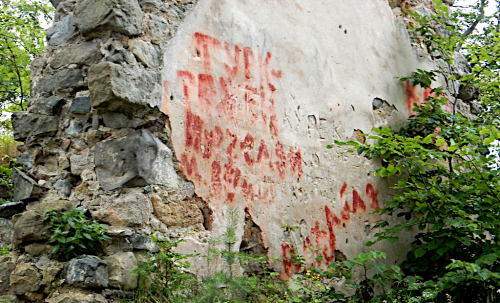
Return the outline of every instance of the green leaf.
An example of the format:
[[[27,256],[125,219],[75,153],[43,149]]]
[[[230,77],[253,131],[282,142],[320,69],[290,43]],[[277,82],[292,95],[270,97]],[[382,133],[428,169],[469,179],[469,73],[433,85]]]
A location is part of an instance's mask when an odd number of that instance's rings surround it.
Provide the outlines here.
[[[491,137],[484,139],[483,144],[485,145],[489,145],[495,141],[495,138],[494,137]]]
[[[446,253],[449,249],[449,247],[445,246],[443,247],[438,250],[437,249],[437,253],[441,256]]]
[[[420,246],[415,252],[415,257],[418,258],[422,257],[426,254],[426,250]]]
[[[435,145],[438,146],[440,146],[446,143],[446,140],[444,138],[440,138],[436,141]]]

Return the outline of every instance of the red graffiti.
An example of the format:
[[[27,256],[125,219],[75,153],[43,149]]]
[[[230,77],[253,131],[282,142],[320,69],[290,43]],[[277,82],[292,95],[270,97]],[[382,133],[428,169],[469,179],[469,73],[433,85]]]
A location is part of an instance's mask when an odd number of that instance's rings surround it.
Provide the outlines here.
[[[340,227],[345,226],[343,222],[347,222],[352,220],[351,213],[358,214],[366,213],[367,209],[365,202],[357,190],[353,189],[352,204],[352,209],[347,200],[346,193],[348,184],[344,182],[340,191],[340,196],[343,203],[340,211],[341,219],[336,215],[329,206],[325,205],[324,210],[325,215],[326,229],[321,227],[321,222],[316,220],[313,227],[309,231],[309,236],[307,236],[302,244],[302,253],[306,258],[306,260],[311,261],[311,266],[321,267],[325,267],[335,260],[335,252],[337,244],[337,238],[335,234],[335,230]],[[285,242],[282,247],[287,247],[282,252],[284,271],[281,276],[288,279],[290,275],[300,270],[295,267],[292,271],[291,263],[286,260],[290,252],[288,249],[293,246]],[[378,199],[378,191],[374,189],[373,184],[367,184],[366,189],[366,199],[371,201],[370,207],[373,211],[379,208]],[[324,258],[317,260],[318,254]]]
[[[356,214],[358,210],[358,209],[363,212],[367,211],[366,210],[366,206],[363,200],[360,196],[356,190],[353,190],[353,212]]]
[[[282,253],[284,272],[279,276],[283,280],[289,277],[293,274],[300,271],[301,270],[301,266],[293,263],[292,254],[295,253],[295,248],[291,245],[287,243],[282,243],[281,247],[282,249]]]
[[[299,182],[303,174],[301,150],[296,147],[283,145],[279,140],[279,125],[275,105],[279,90],[276,81],[282,77],[282,70],[272,69],[272,54],[257,48],[234,46],[205,34],[197,32],[192,38],[195,66],[176,72],[177,80],[164,82],[163,110],[170,116],[179,116],[179,108],[184,114],[183,121],[178,124],[173,124],[172,128],[181,127],[185,134],[184,142],[174,141],[174,148],[182,155],[180,168],[193,183],[200,194],[215,201],[232,203],[237,202],[247,203],[257,201],[261,203],[273,203],[277,185],[288,179],[292,182]],[[174,81],[176,81],[178,92],[182,95],[183,103],[173,97]]]
[[[366,195],[371,202],[370,206],[372,210],[377,210],[380,208],[378,200],[378,190],[375,190],[373,186],[373,185],[368,183],[366,187]]]
[[[413,115],[417,114],[413,111],[414,105],[419,106],[427,102],[432,102],[426,99],[430,97],[438,97],[437,93],[431,92],[432,88],[428,88],[424,90],[418,86],[415,86],[411,84],[410,80],[405,80],[405,90],[407,107],[408,111],[408,115]],[[446,111],[451,112],[453,108],[452,102],[448,100],[448,101],[443,107]]]

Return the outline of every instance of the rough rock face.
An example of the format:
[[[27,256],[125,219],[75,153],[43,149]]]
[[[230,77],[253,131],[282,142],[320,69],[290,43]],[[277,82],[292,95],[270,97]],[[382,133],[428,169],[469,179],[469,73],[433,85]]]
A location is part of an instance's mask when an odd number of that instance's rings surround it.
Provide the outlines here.
[[[125,290],[129,290],[137,288],[137,276],[133,273],[130,272],[137,268],[138,264],[137,260],[135,256],[132,252],[121,252],[115,254],[108,257],[107,261],[109,265],[109,282],[110,286],[111,286]]]
[[[108,286],[108,263],[105,261],[95,256],[83,256],[72,259],[64,269],[63,273],[63,277],[68,285],[77,287],[90,288],[103,288]]]
[[[11,274],[16,268],[16,264],[17,256],[16,256],[12,254],[7,254],[9,255],[0,256],[0,293],[5,294],[6,294],[8,289],[9,289],[10,283],[10,278]]]
[[[106,190],[111,190],[122,187],[134,187],[143,186],[154,183],[155,177],[152,172],[152,165],[158,153],[158,146],[153,136],[147,131],[137,131],[116,141],[99,142],[95,148],[95,157],[94,162],[96,166],[96,170],[101,187]]]
[[[126,112],[124,113],[133,114],[135,110],[142,108],[151,99],[155,100],[159,98],[159,87],[160,80],[157,74],[139,67],[134,68],[126,67],[110,62],[104,62],[92,66],[89,71],[89,86],[93,107],[102,110]]]
[[[402,9],[432,14],[432,2],[427,0],[362,1],[364,14],[362,22],[348,0],[339,0],[329,6],[322,4],[306,14],[302,4],[277,6],[279,1],[262,1],[260,5],[243,1],[217,0],[198,1],[186,0],[51,0],[56,9],[54,23],[47,31],[47,48],[31,65],[31,100],[28,111],[13,113],[14,139],[25,143],[18,148],[22,153],[18,158],[19,170],[14,170],[14,202],[0,207],[0,243],[11,244],[11,254],[0,257],[0,294],[14,302],[85,303],[104,303],[131,294],[137,287],[137,277],[131,273],[146,254],[160,251],[152,236],[161,241],[183,238],[189,240],[178,248],[183,253],[206,253],[209,238],[224,232],[229,207],[239,210],[238,232],[240,252],[266,255],[278,259],[287,258],[290,252],[282,243],[284,239],[299,246],[310,243],[331,261],[343,250],[350,258],[356,251],[356,243],[366,242],[364,231],[371,223],[367,208],[374,211],[389,191],[367,174],[374,164],[346,158],[341,160],[323,147],[334,140],[365,134],[373,127],[400,121],[411,109],[407,103],[420,102],[424,93],[393,79],[398,76],[406,76],[413,67],[430,66],[429,56],[415,42],[412,49],[404,25],[413,22]],[[73,207],[83,210],[88,219],[99,220],[110,239],[102,244],[102,257],[82,256],[63,263],[51,258],[50,235],[43,222],[47,210],[67,211]],[[459,112],[477,114],[481,109],[473,101],[475,92],[463,87]],[[451,70],[458,80],[470,71],[470,65],[459,55]],[[294,270],[283,263],[273,262],[272,267],[286,275]],[[311,23],[309,13],[315,18],[324,14],[326,30]],[[284,232],[280,228],[284,223],[300,225],[298,232]],[[202,257],[193,261],[197,271],[204,271]],[[406,254],[407,242],[391,258]],[[267,14],[271,11],[285,12],[270,19]],[[308,37],[307,43],[293,42],[302,37]],[[344,13],[331,14],[328,10],[333,8]],[[257,273],[260,269],[257,264],[249,270]]]
[[[20,263],[10,275],[10,279],[11,291],[15,294],[19,295],[24,294],[28,292],[35,292],[40,288],[40,284],[41,276],[38,271],[35,267],[29,264],[25,263]]]
[[[15,140],[20,141],[25,141],[28,137],[37,136],[53,136],[58,130],[59,125],[58,122],[59,122],[57,117],[35,114],[23,112],[17,112],[12,115],[12,122],[14,129],[14,136]]]
[[[79,28],[81,33],[87,37],[97,36],[107,31],[115,31],[126,35],[133,36],[140,34],[142,31],[142,19],[144,14],[136,0],[83,0],[76,8],[74,13],[75,17],[75,25]]]
[[[15,244],[28,243],[38,241],[45,241],[51,237],[43,221],[47,209],[53,209],[57,211],[63,211],[68,210],[73,206],[69,201],[59,200],[54,201],[45,201],[30,208],[18,217],[14,225],[14,230],[13,239]]]

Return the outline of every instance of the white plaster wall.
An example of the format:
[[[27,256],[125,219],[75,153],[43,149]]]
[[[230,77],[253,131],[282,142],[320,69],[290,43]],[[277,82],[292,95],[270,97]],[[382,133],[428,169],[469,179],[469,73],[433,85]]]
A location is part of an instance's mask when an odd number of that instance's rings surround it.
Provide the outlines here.
[[[370,214],[375,195],[381,203],[391,197],[386,184],[370,172],[379,164],[354,156],[339,156],[340,148],[328,150],[324,147],[336,139],[345,140],[353,138],[355,128],[369,134],[374,125],[400,123],[408,116],[407,87],[395,77],[408,76],[418,67],[431,67],[430,62],[418,58],[412,50],[406,28],[395,18],[385,0],[254,0],[206,0],[200,2],[165,48],[163,76],[164,88],[162,111],[169,115],[173,136],[174,151],[181,162],[181,169],[194,184],[196,193],[208,202],[214,211],[214,235],[224,232],[228,207],[237,207],[241,215],[240,235],[242,231],[244,208],[248,210],[256,224],[261,227],[265,245],[269,247],[269,256],[279,258],[288,255],[287,242],[294,245],[311,260],[314,256],[302,246],[311,246],[332,261],[334,246],[351,258],[361,252],[373,249],[388,251],[391,260],[404,258],[410,243],[404,240],[398,245],[379,244],[371,248],[362,246],[375,232],[368,229],[380,217]],[[371,101],[376,97],[385,100],[396,108],[389,120],[377,120]],[[188,111],[203,122],[199,143],[189,142]],[[232,111],[222,104],[225,94],[219,78],[231,79]],[[214,78],[212,90],[199,90],[199,74],[210,75]],[[275,163],[280,161],[277,141],[283,146],[286,153],[284,178]],[[244,47],[251,49],[255,59],[254,64],[249,64],[249,77],[245,76]],[[260,141],[265,141],[270,155],[258,162]],[[240,169],[240,178],[236,187],[229,171],[231,167]],[[244,194],[243,180],[253,185],[253,195]],[[284,224],[299,226],[298,230],[289,233],[282,230]],[[273,108],[270,99],[269,82],[276,87]],[[258,92],[245,98],[246,86],[255,87]],[[235,148],[230,152],[231,139],[226,130],[237,137]],[[364,203],[366,211],[354,200],[355,190]],[[216,136],[218,126],[221,140],[209,141],[210,131]],[[248,134],[254,138],[254,145],[244,143]],[[270,52],[269,66],[265,68],[265,56]],[[197,246],[196,241],[191,241],[184,249]],[[302,174],[296,161],[299,150]],[[265,98],[260,97],[260,86],[264,86]],[[239,66],[231,77],[229,67]],[[277,128],[270,123],[275,113]],[[255,163],[249,165],[244,152]],[[235,45],[242,51],[235,57]],[[190,80],[185,74],[187,70],[194,78]],[[258,189],[269,192],[259,196]],[[196,167],[191,166],[193,157],[196,161]],[[211,147],[209,155],[202,152]],[[231,193],[235,194],[232,200],[227,197]],[[258,54],[264,58],[259,64]],[[353,202],[358,204],[355,214]],[[341,196],[342,187],[346,193]]]

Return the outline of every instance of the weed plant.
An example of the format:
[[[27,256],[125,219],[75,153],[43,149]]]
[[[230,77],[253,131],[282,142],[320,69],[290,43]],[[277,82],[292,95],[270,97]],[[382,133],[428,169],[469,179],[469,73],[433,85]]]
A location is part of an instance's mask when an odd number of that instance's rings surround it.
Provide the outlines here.
[[[51,209],[47,210],[46,215],[44,219],[47,223],[47,228],[52,234],[49,241],[54,247],[52,254],[64,260],[68,260],[74,257],[85,254],[98,253],[100,252],[102,241],[112,239],[105,235],[105,231],[98,222],[94,220],[90,220],[85,216],[84,212],[73,207],[70,211],[58,212]]]

